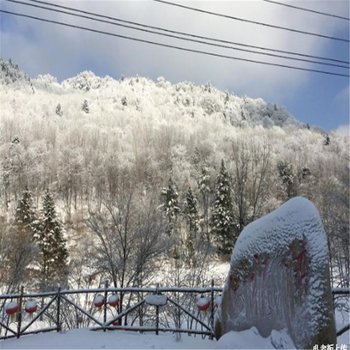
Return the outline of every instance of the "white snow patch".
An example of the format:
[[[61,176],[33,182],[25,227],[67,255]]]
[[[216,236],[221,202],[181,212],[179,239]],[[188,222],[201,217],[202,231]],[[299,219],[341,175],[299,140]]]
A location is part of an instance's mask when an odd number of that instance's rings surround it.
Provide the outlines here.
[[[289,336],[285,330],[277,331],[273,331],[270,337],[264,338],[260,336],[258,331],[254,326],[253,328],[239,332],[229,332],[224,335],[219,339],[217,348],[230,349],[274,349],[272,348],[281,349],[295,349],[295,346]]]
[[[240,332],[231,332],[224,335],[219,341],[201,338],[201,336],[196,336],[182,335],[180,340],[176,341],[175,335],[171,334],[161,334],[157,335],[148,333],[140,333],[124,331],[91,331],[87,329],[82,329],[69,331],[62,333],[52,333],[24,336],[18,339],[8,339],[0,342],[0,349],[102,349],[191,349],[273,349],[275,344],[279,344],[289,349],[295,348],[292,342],[284,330],[278,332],[274,332],[271,337],[265,338],[260,336],[256,328]]]

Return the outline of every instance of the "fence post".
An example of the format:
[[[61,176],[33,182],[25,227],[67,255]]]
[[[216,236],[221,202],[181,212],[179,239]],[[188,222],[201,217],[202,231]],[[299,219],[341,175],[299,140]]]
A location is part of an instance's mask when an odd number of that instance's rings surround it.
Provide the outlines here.
[[[104,284],[105,291],[104,294],[104,301],[105,301],[104,305],[104,309],[103,324],[103,331],[105,332],[106,330],[105,326],[107,319],[107,296],[108,292],[107,290],[109,285],[109,281],[107,279]]]
[[[21,331],[22,315],[22,304],[23,300],[24,288],[22,285],[21,288],[19,300],[19,311],[18,316],[17,333],[17,338],[21,337],[20,336]]]
[[[60,332],[61,330],[60,316],[61,298],[61,287],[58,288],[57,297],[57,309],[56,320],[57,328],[57,332]]]
[[[213,334],[214,329],[214,279],[212,279],[211,284],[211,298],[210,309],[211,307],[210,314],[210,323],[212,331]],[[213,339],[213,335],[212,333],[210,336],[210,339]]]
[[[156,335],[159,335],[159,305],[156,305]],[[157,282],[156,289],[156,293],[158,296],[159,292],[159,285]]]

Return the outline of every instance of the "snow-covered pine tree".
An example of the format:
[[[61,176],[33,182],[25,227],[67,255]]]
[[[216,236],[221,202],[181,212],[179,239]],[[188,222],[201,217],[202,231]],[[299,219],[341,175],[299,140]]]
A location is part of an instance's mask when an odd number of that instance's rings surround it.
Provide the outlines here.
[[[66,242],[63,236],[63,226],[56,213],[55,204],[51,193],[47,189],[43,201],[43,206],[41,215],[35,235],[36,240],[37,240],[40,252],[40,285],[41,290],[53,288],[66,283],[67,275],[67,263],[68,253],[66,247]]]
[[[36,259],[36,255],[37,249],[33,239],[36,225],[36,216],[33,207],[31,192],[27,190],[23,192],[21,199],[18,200],[14,219],[11,223],[7,244],[9,255],[6,263],[9,277],[8,284],[10,290],[15,289],[21,285],[31,281],[31,272],[29,267]]]
[[[88,101],[85,99],[83,102],[82,107],[82,111],[86,113],[87,115],[89,112],[89,108]]]
[[[217,251],[219,255],[229,255],[237,238],[235,235],[233,209],[231,188],[230,181],[230,177],[227,171],[223,159],[222,161],[220,171],[216,179],[214,200],[210,224],[211,224],[211,235],[216,246]]]
[[[56,114],[59,116],[63,116],[63,111],[60,103],[58,103],[58,105],[56,107]],[[84,111],[84,104],[82,108],[83,108]],[[86,101],[85,99],[84,103]]]
[[[190,263],[193,259],[195,254],[196,247],[195,249],[195,244],[198,237],[199,227],[198,203],[192,192],[191,187],[189,187],[186,193],[186,199],[184,205],[184,209],[183,211],[186,223],[186,231],[185,244],[187,251],[187,253]]]
[[[290,164],[287,162],[280,161],[277,165],[278,174],[282,181],[282,187],[283,191],[286,195],[287,199],[289,199],[293,197],[295,193],[294,182],[295,182],[295,178],[292,164]]]
[[[20,224],[26,226],[33,232],[36,218],[36,215],[33,206],[32,195],[30,191],[26,190],[22,193],[22,198],[18,201],[16,210],[15,217],[16,224]]]
[[[210,195],[211,191],[210,184],[210,176],[208,168],[204,165],[201,169],[201,175],[198,182],[198,186],[202,196],[203,214],[203,225],[202,230],[205,234],[207,241],[210,242],[209,218],[209,213]]]
[[[162,189],[163,204],[162,207],[167,219],[168,223],[167,228],[167,232],[169,236],[177,232],[177,222],[180,211],[178,200],[178,194],[176,185],[170,176],[168,183],[168,187]]]

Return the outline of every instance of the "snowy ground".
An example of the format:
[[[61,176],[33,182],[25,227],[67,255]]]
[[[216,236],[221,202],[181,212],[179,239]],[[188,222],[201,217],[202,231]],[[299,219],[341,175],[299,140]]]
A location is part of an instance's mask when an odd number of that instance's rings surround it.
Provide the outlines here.
[[[19,339],[9,339],[0,341],[0,349],[142,349],[250,349],[271,349],[275,348],[286,349],[293,349],[295,348],[291,340],[285,331],[273,331],[270,337],[266,338],[261,337],[256,329],[253,328],[249,330],[240,332],[231,332],[224,335],[219,341],[204,339],[200,336],[195,336],[181,335],[181,340],[176,340],[175,334],[164,333],[157,335],[149,333],[142,334],[128,331],[91,331],[87,329],[79,329],[61,333],[54,332],[50,333],[23,336]],[[349,343],[350,332],[347,332],[338,338],[338,346],[343,350],[350,350]]]
[[[0,350],[7,349],[119,349],[229,349],[272,349],[276,348],[285,349],[295,349],[294,345],[292,341],[285,331],[273,331],[270,337],[266,338],[261,337],[256,329],[252,329],[240,332],[231,332],[224,335],[219,341],[211,340],[207,337],[203,340],[201,336],[190,336],[186,334],[182,334],[180,340],[176,340],[176,335],[169,333],[160,333],[158,336],[153,333],[140,333],[120,330],[101,332],[103,331],[93,331],[86,329],[80,329],[59,333],[54,332],[22,336],[20,339],[13,338],[4,340],[0,340]],[[337,309],[336,316],[337,330],[350,322],[350,317],[348,312],[341,312]],[[338,338],[338,349],[346,350],[350,350],[350,331],[348,331]]]
[[[172,334],[142,334],[126,331],[108,331],[105,333],[83,329],[75,330],[64,333],[50,333],[24,336],[19,339],[8,339],[0,342],[0,349],[106,349],[110,348],[119,349],[217,349],[230,349],[234,348],[247,349],[265,349],[274,348],[273,344],[285,346],[283,348],[294,348],[293,344],[288,336],[284,331],[276,332],[269,338],[262,338],[254,327],[253,329],[241,332],[232,332],[225,335],[218,341],[206,339],[202,339],[201,336],[195,336],[182,335],[180,340],[176,341],[176,336]]]

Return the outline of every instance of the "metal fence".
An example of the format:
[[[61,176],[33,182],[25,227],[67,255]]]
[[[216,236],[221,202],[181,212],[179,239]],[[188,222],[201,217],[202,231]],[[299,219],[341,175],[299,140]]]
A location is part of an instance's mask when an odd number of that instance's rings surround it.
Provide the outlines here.
[[[0,339],[15,337],[34,333],[65,330],[76,328],[88,328],[102,331],[119,329],[143,332],[167,332],[197,334],[204,336],[213,337],[214,314],[216,306],[216,299],[223,289],[214,287],[213,282],[211,287],[201,288],[157,287],[149,288],[109,288],[107,282],[103,288],[91,289],[65,290],[59,289],[53,292],[25,293],[22,287],[19,294],[0,295]]]
[[[163,287],[143,288],[110,288],[106,282],[103,288],[91,289],[65,290],[60,289],[51,292],[31,293],[25,293],[23,287],[18,294],[0,295],[0,340],[35,333],[66,330],[77,328],[86,328],[103,331],[119,329],[142,332],[166,332],[196,334],[205,337],[213,338],[214,314],[222,289],[215,287],[213,281],[211,287],[198,288]],[[346,288],[333,289],[333,297],[336,305],[336,299],[350,296],[350,289]],[[337,331],[340,336],[349,329],[350,324]]]

